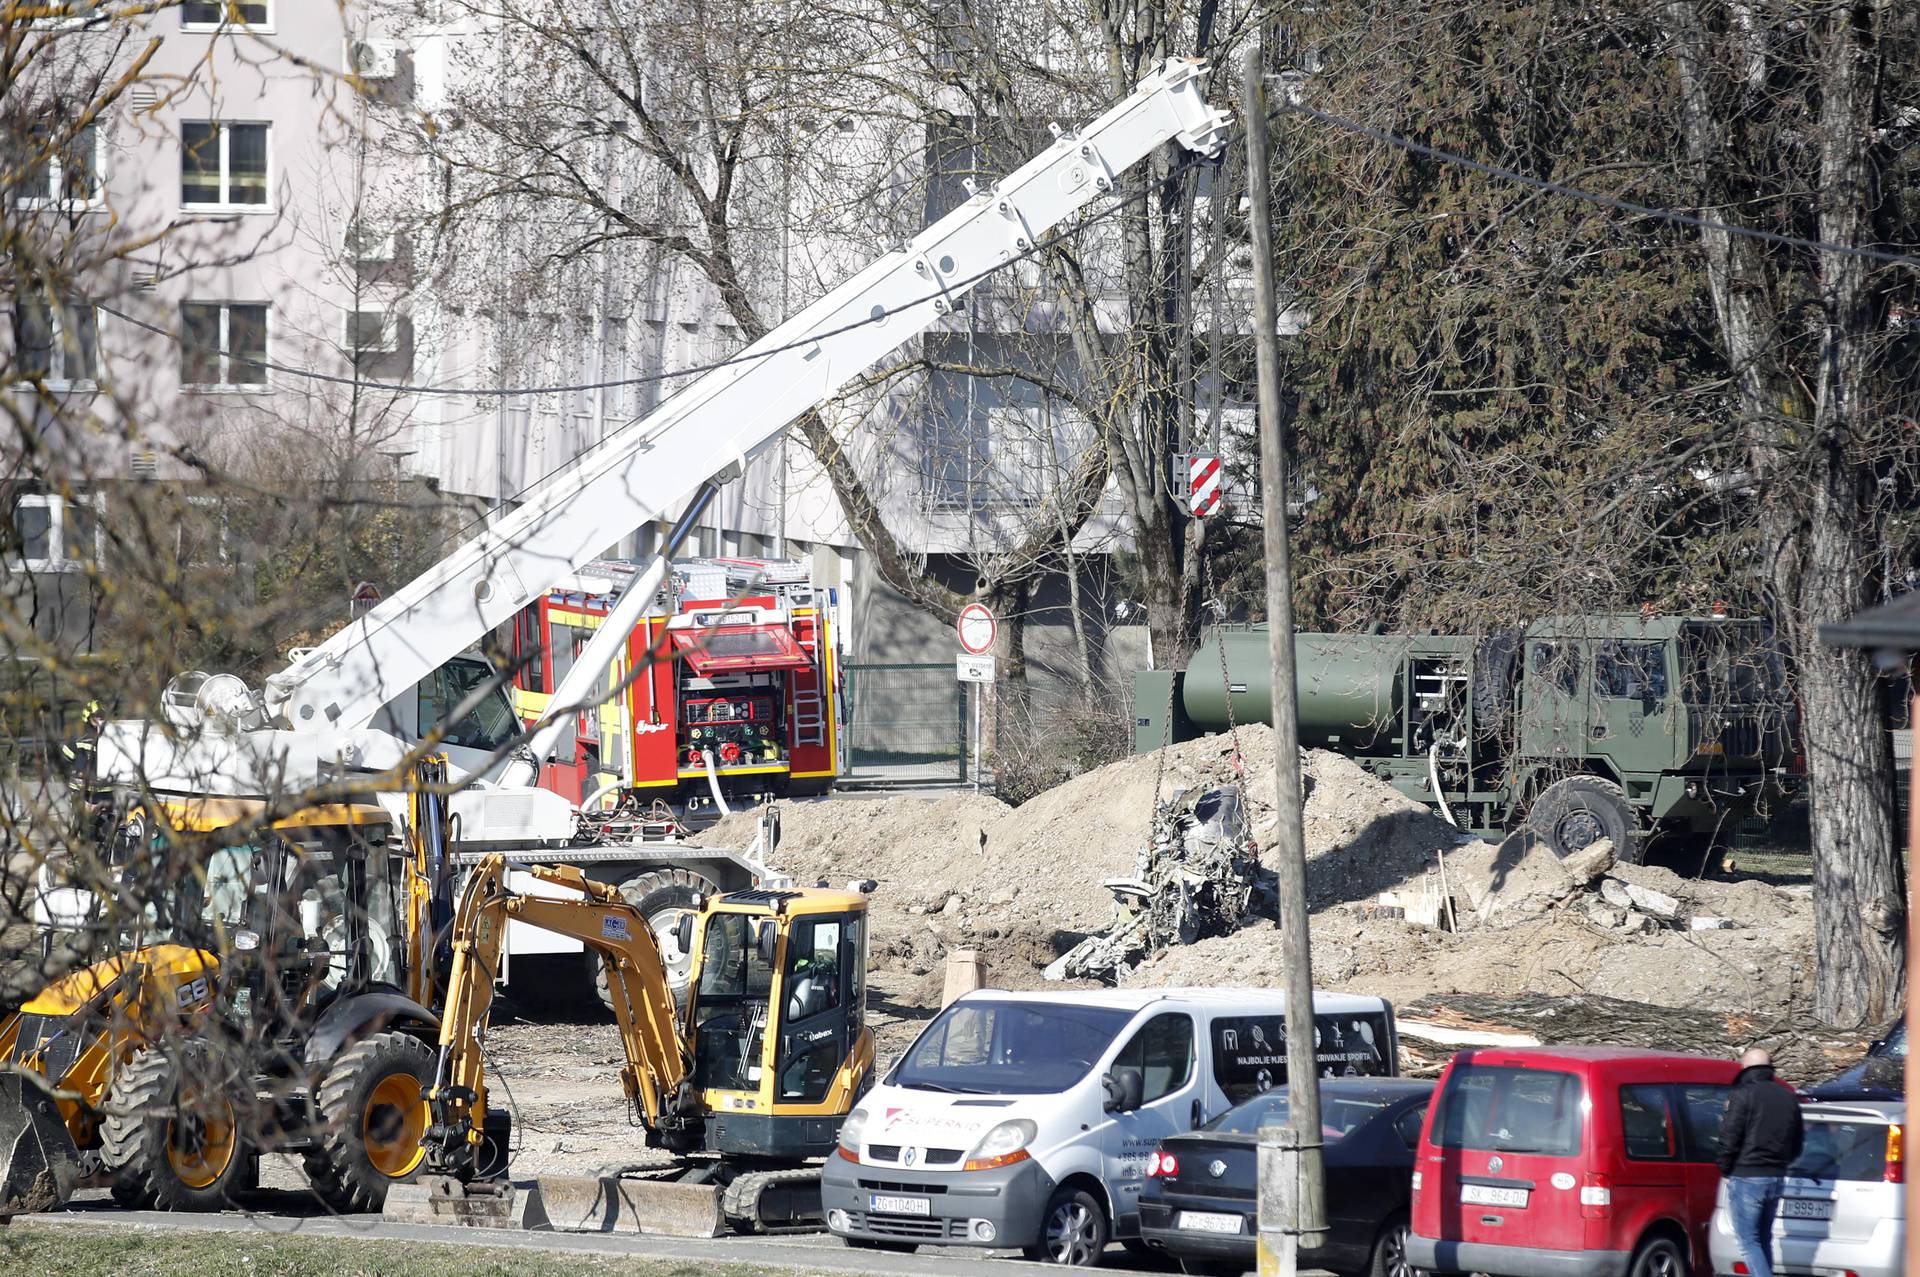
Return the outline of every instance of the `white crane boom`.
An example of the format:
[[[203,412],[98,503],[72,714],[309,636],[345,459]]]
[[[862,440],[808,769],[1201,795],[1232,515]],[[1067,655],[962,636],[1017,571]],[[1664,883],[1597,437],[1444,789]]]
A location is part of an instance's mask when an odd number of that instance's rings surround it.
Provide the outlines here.
[[[704,483],[739,467],[779,438],[787,426],[890,351],[935,324],[983,274],[1029,250],[1041,235],[1112,188],[1115,177],[1170,140],[1210,155],[1222,146],[1229,117],[1205,103],[1203,62],[1176,58],[1142,81],[1133,93],[1078,132],[1068,132],[990,190],[981,191],[898,250],[874,262],[747,348],[732,365],[707,373],[642,420],[618,431],[548,478],[515,510],[265,683],[265,708],[275,724],[298,732],[365,728],[385,705],[632,531],[670,512]]]

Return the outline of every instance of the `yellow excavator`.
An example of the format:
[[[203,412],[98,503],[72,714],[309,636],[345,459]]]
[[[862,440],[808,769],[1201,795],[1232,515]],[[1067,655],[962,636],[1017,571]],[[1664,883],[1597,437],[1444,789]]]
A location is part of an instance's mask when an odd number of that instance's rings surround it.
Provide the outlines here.
[[[504,1188],[485,1185],[499,1121],[489,1122],[483,1039],[507,923],[515,921],[577,938],[603,957],[625,1057],[621,1085],[645,1132],[646,1144],[674,1154],[678,1162],[664,1177],[715,1202],[727,1223],[741,1231],[772,1230],[818,1222],[820,1213],[817,1160],[832,1153],[840,1124],[871,1082],[874,1040],[864,1021],[867,899],[862,891],[760,888],[708,898],[680,921],[679,948],[691,954],[693,979],[678,1011],[664,960],[643,915],[614,886],[588,880],[576,866],[519,865],[495,854],[480,861],[465,884],[452,926],[452,965],[440,1027],[422,1182],[408,1196],[446,1204]],[[568,893],[548,895],[512,891],[506,884],[510,868]]]
[[[297,1153],[318,1196],[341,1212],[379,1209],[389,1188],[419,1172],[437,1034],[431,900],[452,898],[444,804],[428,787],[445,772],[437,759],[419,768],[411,846],[394,846],[389,812],[370,803],[319,806],[271,820],[262,802],[238,799],[152,799],[134,806],[107,851],[118,892],[92,920],[109,955],[52,983],[0,1024],[0,1214],[57,1207],[79,1183],[106,1178],[122,1204],[161,1209],[218,1209],[254,1181],[261,1151]],[[493,1150],[472,1162],[483,1174],[505,1147],[506,1132],[495,1128]]]

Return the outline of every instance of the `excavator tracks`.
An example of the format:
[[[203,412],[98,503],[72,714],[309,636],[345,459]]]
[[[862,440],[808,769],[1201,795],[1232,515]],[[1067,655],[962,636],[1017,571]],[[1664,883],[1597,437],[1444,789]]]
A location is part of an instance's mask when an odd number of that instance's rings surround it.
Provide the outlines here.
[[[721,1201],[721,1212],[737,1233],[790,1233],[818,1231],[825,1226],[818,1167],[771,1171],[750,1171],[737,1174],[725,1187]]]

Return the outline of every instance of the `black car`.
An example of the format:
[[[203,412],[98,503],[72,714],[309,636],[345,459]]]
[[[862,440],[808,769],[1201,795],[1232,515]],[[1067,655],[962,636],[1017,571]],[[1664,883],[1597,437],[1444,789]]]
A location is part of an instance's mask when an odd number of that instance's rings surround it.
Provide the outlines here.
[[[1904,1069],[1908,1050],[1906,1021],[1902,1019],[1894,1024],[1885,1035],[1871,1044],[1865,1056],[1858,1064],[1828,1080],[1805,1088],[1802,1093],[1804,1099],[1828,1101],[1871,1100],[1900,1100],[1905,1098]]]
[[[1329,1232],[1322,1247],[1302,1254],[1303,1265],[1377,1277],[1412,1277],[1405,1252],[1412,1169],[1433,1082],[1392,1078],[1336,1078],[1320,1082]],[[1287,1120],[1287,1091],[1279,1088],[1251,1098],[1190,1133],[1166,1139],[1150,1159],[1148,1180],[1140,1200],[1142,1238],[1148,1245],[1179,1260],[1185,1273],[1241,1273],[1255,1266],[1258,1129],[1262,1124]]]

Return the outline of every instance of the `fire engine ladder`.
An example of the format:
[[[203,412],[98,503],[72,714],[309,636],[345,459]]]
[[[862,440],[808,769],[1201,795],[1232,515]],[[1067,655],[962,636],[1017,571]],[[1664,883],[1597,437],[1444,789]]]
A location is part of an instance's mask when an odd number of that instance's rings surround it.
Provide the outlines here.
[[[826,744],[825,704],[822,692],[826,679],[821,640],[824,627],[824,608],[819,608],[808,626],[796,638],[798,645],[811,659],[810,683],[804,687],[796,685],[793,692],[794,740],[797,745],[820,746]]]

